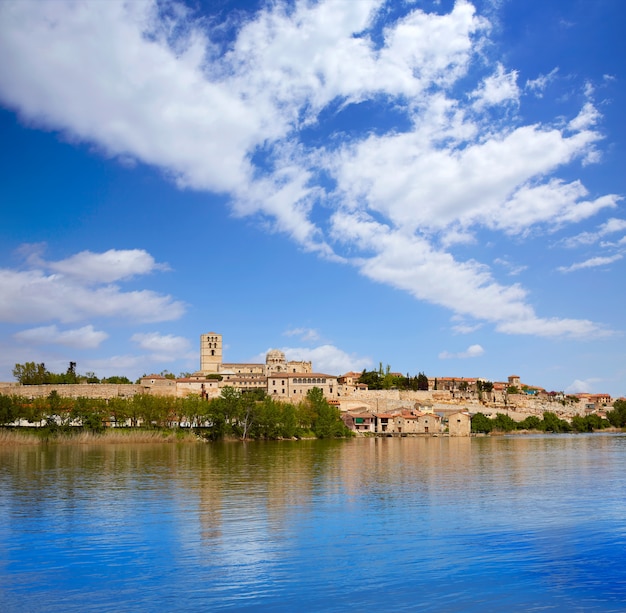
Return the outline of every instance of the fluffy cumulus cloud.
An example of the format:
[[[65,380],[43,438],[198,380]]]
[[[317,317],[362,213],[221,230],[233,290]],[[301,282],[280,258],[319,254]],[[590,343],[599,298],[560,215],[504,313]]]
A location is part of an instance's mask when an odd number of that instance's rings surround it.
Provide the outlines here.
[[[290,3],[278,0],[243,18],[225,45],[222,24],[198,16],[182,3],[149,1],[45,2],[23,0],[0,3],[0,54],[12,61],[0,63],[0,99],[33,122],[98,146],[106,155],[134,158],[161,168],[181,186],[229,194],[235,214],[260,216],[305,248],[354,266],[366,277],[401,289],[421,300],[442,306],[475,323],[489,322],[502,332],[546,336],[593,336],[602,327],[590,321],[538,316],[524,286],[500,283],[486,265],[453,254],[453,245],[472,242],[483,229],[521,239],[536,229],[549,232],[618,206],[616,194],[590,194],[582,182],[557,176],[568,164],[597,162],[601,117],[588,88],[587,101],[576,115],[549,123],[524,124],[516,115],[523,98],[515,69],[486,54],[490,25],[468,0],[458,0],[449,12],[430,12],[409,4],[402,16],[392,19],[384,0],[326,0]],[[143,320],[176,318],[183,306],[169,298],[144,292],[122,292],[110,284],[158,269],[146,252],[112,252],[101,254],[84,253],[25,272],[1,271],[0,297],[0,316],[9,321],[46,320],[51,310],[59,321],[75,321],[85,313],[137,315]],[[557,70],[528,81],[524,89],[540,94],[558,75]],[[368,124],[367,109],[383,103],[388,123]],[[61,310],[58,293],[74,294]]]
[[[352,371],[360,372],[364,369],[371,369],[373,365],[372,359],[368,357],[359,356],[355,354],[349,354],[332,344],[324,344],[313,347],[282,347],[280,349],[285,355],[287,361],[311,361],[315,372],[321,373],[332,374],[344,373]],[[255,363],[265,363],[267,351],[253,357],[251,361]]]
[[[164,335],[157,332],[152,332],[148,333],[136,333],[130,338],[135,343],[143,350],[149,353],[152,360],[165,362],[190,356],[190,341],[183,337],[171,335]]]
[[[55,325],[32,328],[15,333],[14,338],[25,343],[37,345],[55,344],[80,349],[91,349],[99,347],[102,342],[107,339],[109,335],[105,332],[96,330],[92,325],[87,325],[76,329],[60,330]]]
[[[478,344],[475,344],[468,347],[465,351],[454,353],[444,351],[439,354],[439,359],[461,359],[474,358],[479,357],[485,353],[485,351],[482,346]]]
[[[286,347],[281,350],[284,351],[287,360],[302,360],[311,361],[316,372],[326,373],[330,374],[335,373],[343,373],[353,371],[358,372],[364,369],[372,367],[372,360],[369,358],[360,357],[353,354],[349,354],[331,344],[327,344],[312,348],[294,348]]]
[[[8,323],[58,322],[65,323],[79,322],[91,318],[115,318],[138,322],[152,322],[178,319],[184,313],[184,305],[170,296],[147,290],[125,290],[117,284],[111,282],[161,269],[161,265],[156,264],[150,255],[142,251],[111,250],[103,254],[84,252],[64,260],[46,261],[40,255],[29,257],[22,269],[0,269],[0,321]],[[79,333],[67,332],[56,332],[49,328],[38,328],[39,332],[24,331],[33,338],[37,335],[69,339],[79,337]],[[92,329],[85,337],[90,336],[93,342],[97,335]]]
[[[566,393],[576,394],[577,393],[589,393],[593,390],[597,390],[597,384],[603,380],[596,378],[588,378],[590,379],[583,380],[577,379],[572,382],[565,390]]]
[[[110,283],[131,278],[137,275],[147,274],[156,270],[167,270],[167,266],[157,263],[151,255],[145,251],[137,249],[131,250],[116,250],[112,249],[102,253],[95,253],[88,251],[81,252],[63,260],[52,262],[40,262],[50,270],[70,278],[79,280],[86,284],[93,284]],[[31,260],[35,263],[39,260]]]

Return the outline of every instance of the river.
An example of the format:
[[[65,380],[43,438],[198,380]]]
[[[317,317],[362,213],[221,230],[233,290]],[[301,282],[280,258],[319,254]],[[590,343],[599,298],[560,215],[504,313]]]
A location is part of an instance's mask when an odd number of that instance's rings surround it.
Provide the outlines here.
[[[96,611],[456,611],[460,612],[519,611],[626,611],[626,436],[616,434],[462,438],[404,438],[199,444],[129,444],[18,446],[0,448],[0,605],[2,613]]]

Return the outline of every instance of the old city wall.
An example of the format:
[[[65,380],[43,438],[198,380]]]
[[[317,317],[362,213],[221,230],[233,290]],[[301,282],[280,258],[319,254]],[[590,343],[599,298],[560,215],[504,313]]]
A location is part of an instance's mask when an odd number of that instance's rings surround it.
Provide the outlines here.
[[[426,410],[444,414],[466,409],[472,413],[480,412],[493,417],[498,413],[505,413],[518,422],[531,415],[542,416],[544,412],[550,411],[563,418],[586,414],[585,404],[581,402],[563,404],[558,401],[551,401],[527,396],[523,394],[509,395],[506,404],[499,402],[481,402],[474,398],[459,398],[446,391],[357,390],[348,392],[344,391],[338,399],[341,411],[353,411],[362,410],[374,413],[383,413],[406,409]],[[150,388],[137,384],[92,384],[22,385],[18,383],[0,383],[0,394],[22,396],[28,398],[37,398],[46,397],[55,390],[60,396],[74,398],[83,397],[104,399],[121,397],[122,398],[144,393],[162,396],[183,396],[201,391],[193,389],[179,388],[173,382],[167,381],[171,385],[155,386]],[[221,391],[217,389],[206,390],[210,397],[217,397]]]
[[[46,397],[54,390],[60,397],[74,398],[85,397],[106,399],[120,397],[131,397],[137,394],[145,393],[144,387],[136,384],[70,384],[48,385],[32,385],[8,384],[0,383],[0,394],[7,395],[16,395],[28,398],[37,398]]]

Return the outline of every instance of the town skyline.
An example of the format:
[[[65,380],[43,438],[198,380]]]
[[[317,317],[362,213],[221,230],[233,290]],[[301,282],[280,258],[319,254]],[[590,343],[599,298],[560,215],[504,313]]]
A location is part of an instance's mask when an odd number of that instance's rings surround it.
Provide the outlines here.
[[[0,53],[11,60],[0,65],[0,129],[3,139],[0,190],[0,381],[10,381],[15,363],[44,362],[51,371],[64,371],[70,361],[103,377],[122,375],[134,380],[148,372],[193,372],[198,365],[197,334],[215,327],[225,336],[224,357],[229,362],[259,362],[271,347],[284,352],[288,360],[313,362],[317,371],[338,374],[389,365],[395,372],[504,380],[514,372],[527,383],[558,391],[626,395],[625,317],[626,187],[626,128],[621,114],[626,104],[626,44],[621,31],[625,10],[619,0],[596,3],[445,0],[401,3],[380,0],[299,2],[227,1],[206,5],[188,2],[42,2],[9,0],[0,4]]]

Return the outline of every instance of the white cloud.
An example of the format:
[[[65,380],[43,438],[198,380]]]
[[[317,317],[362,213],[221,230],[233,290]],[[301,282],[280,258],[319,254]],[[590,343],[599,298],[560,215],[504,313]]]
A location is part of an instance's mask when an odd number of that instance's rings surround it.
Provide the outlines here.
[[[139,346],[142,350],[150,352],[152,360],[166,362],[185,357],[189,357],[190,344],[189,340],[183,337],[171,335],[163,335],[157,332],[151,332],[149,333],[137,333],[131,336],[131,340]]]
[[[145,251],[137,249],[131,250],[118,250],[112,249],[102,253],[95,253],[88,251],[81,252],[63,260],[52,262],[46,262],[42,260],[30,260],[52,271],[68,277],[77,279],[86,284],[95,284],[108,283],[129,279],[137,275],[147,274],[156,271],[168,270],[167,265],[157,263],[151,255]]]
[[[590,202],[582,200],[588,192],[580,182],[565,183],[557,179],[534,183],[534,178],[553,170],[578,155],[583,155],[598,137],[590,132],[567,137],[556,129],[545,130],[534,126],[524,126],[482,142],[469,143],[462,151],[452,148],[441,148],[417,128],[413,132],[370,137],[343,147],[341,151],[329,158],[326,166],[339,182],[339,194],[351,209],[359,202],[406,232],[425,231],[445,231],[459,222],[465,226],[480,224],[514,233],[554,218],[563,223],[585,219],[603,208],[616,206],[618,196],[605,196]]]
[[[475,344],[470,346],[464,351],[456,353],[451,353],[447,351],[441,352],[438,357],[441,359],[463,359],[479,357],[485,353],[485,351],[482,346],[478,344]]]
[[[585,380],[575,379],[565,390],[566,393],[576,394],[577,393],[592,393],[595,387],[595,384],[603,380],[596,378],[589,378]]]
[[[523,320],[501,322],[496,325],[497,331],[509,334],[531,335],[552,338],[563,337],[575,339],[596,339],[612,336],[617,333],[588,320],[583,320],[559,318],[541,318],[534,317]]]
[[[587,231],[568,238],[562,241],[562,244],[566,247],[570,248],[577,247],[581,245],[590,245],[595,243],[607,235],[626,230],[626,219],[611,218],[599,226],[595,232],[589,232]]]
[[[513,276],[517,276],[523,272],[528,268],[526,265],[518,265],[511,263],[508,259],[504,258],[497,258],[494,260],[494,264],[497,264],[503,267],[507,270],[509,275]]]
[[[575,263],[569,266],[560,266],[557,270],[564,273],[572,272],[578,270],[606,266],[622,259],[624,255],[620,254],[615,254],[614,256],[602,257],[601,256],[590,258],[582,262]]]
[[[457,334],[469,334],[475,332],[481,328],[482,328],[482,324],[477,324],[459,323],[452,326],[452,330]]]
[[[302,341],[314,341],[319,340],[320,337],[318,331],[313,329],[307,328],[296,328],[287,330],[283,334],[286,336],[296,336],[300,337]]]
[[[551,72],[546,75],[541,74],[535,79],[527,80],[525,88],[535,93],[536,97],[542,97],[545,90],[550,83],[555,79],[559,69],[556,67]]]
[[[597,123],[601,116],[600,114],[591,102],[587,102],[581,110],[577,117],[570,121],[568,128],[573,131],[579,131],[588,129],[592,127]]]
[[[349,354],[338,348],[332,345],[327,344],[312,348],[283,348],[287,360],[305,360],[313,362],[313,367],[315,371],[333,375],[337,375],[352,371],[361,371],[372,366],[372,362],[370,358],[360,357],[354,354]]]
[[[277,0],[244,20],[228,48],[218,46],[210,21],[196,20],[189,9],[163,20],[157,2],[22,2],[0,2],[0,55],[12,61],[0,63],[0,99],[30,121],[96,145],[107,155],[139,160],[163,169],[178,185],[229,194],[235,214],[260,216],[300,245],[327,258],[351,263],[368,277],[465,316],[494,323],[499,331],[552,336],[594,335],[602,327],[589,321],[538,317],[523,286],[499,284],[487,267],[473,260],[458,261],[446,248],[473,241],[479,227],[523,238],[533,227],[552,230],[589,218],[604,209],[617,207],[618,195],[590,195],[581,181],[560,179],[553,174],[574,161],[597,162],[600,113],[590,101],[569,121],[524,126],[517,116],[493,123],[492,112],[521,104],[516,70],[489,60],[484,45],[490,26],[467,0],[459,0],[449,13],[435,14],[415,8],[395,22],[382,22],[387,15],[382,0],[342,0],[290,4]],[[135,312],[141,321],[169,320],[182,314],[182,304],[151,292],[123,292],[108,284],[160,269],[148,253],[137,250],[79,254],[55,263],[48,262],[26,272],[1,271],[0,290],[8,289],[10,299],[0,298],[0,319],[11,321],[75,321],[88,315],[129,316]],[[324,111],[338,118],[362,102],[385,103],[405,119],[406,125],[351,133],[334,131],[323,146],[308,139],[306,129],[324,131]],[[541,91],[556,71],[525,84],[529,90]],[[461,81],[474,83],[469,96],[455,89]],[[476,65],[491,72],[486,79],[475,76]],[[336,187],[318,178],[329,174]],[[378,27],[383,38],[371,37]]]
[[[81,349],[90,349],[97,348],[109,335],[102,331],[95,330],[92,325],[87,325],[77,329],[59,330],[56,325],[51,325],[24,330],[14,334],[14,338],[22,342],[38,345],[47,344],[56,344]]]
[[[287,360],[300,361],[311,361],[315,372],[328,374],[336,376],[343,374],[350,371],[360,371],[371,368],[373,363],[371,358],[363,357],[353,354],[349,354],[335,346],[330,344],[326,344],[311,348],[283,347],[280,350],[284,352]],[[265,363],[266,352],[253,357],[252,362]]]
[[[99,254],[78,254],[76,259],[72,258],[56,262],[48,262],[38,259],[39,267],[34,268],[32,263],[24,270],[0,269],[0,321],[12,323],[58,321],[64,323],[75,322],[94,317],[122,318],[138,322],[152,322],[178,319],[184,313],[184,305],[168,296],[147,290],[124,291],[112,284],[104,285],[100,278],[119,278],[138,273],[139,266],[129,266],[125,259],[128,254],[145,253],[144,260],[153,259],[144,252],[121,251],[119,261],[115,257],[115,251],[108,251],[103,259],[111,261],[112,271],[108,273],[99,269],[101,262],[96,266],[91,265],[90,270],[95,271],[93,276],[74,275],[76,265],[83,258],[96,263]],[[146,268],[144,261],[144,271],[159,269],[152,260],[152,265]],[[48,272],[56,269],[67,270],[68,274],[64,272]],[[120,264],[120,268],[116,268],[116,261]]]
[[[503,64],[498,64],[496,68],[496,72],[491,76],[484,79],[480,86],[470,97],[475,100],[473,104],[475,109],[480,110],[489,106],[497,106],[509,102],[516,102],[519,100],[520,92],[517,82],[518,73],[515,71],[506,72]]]

